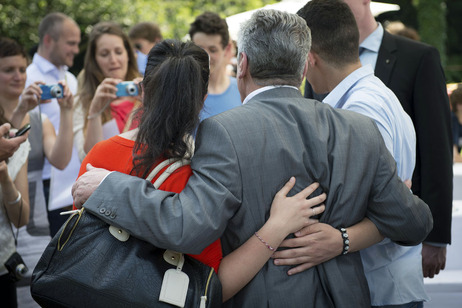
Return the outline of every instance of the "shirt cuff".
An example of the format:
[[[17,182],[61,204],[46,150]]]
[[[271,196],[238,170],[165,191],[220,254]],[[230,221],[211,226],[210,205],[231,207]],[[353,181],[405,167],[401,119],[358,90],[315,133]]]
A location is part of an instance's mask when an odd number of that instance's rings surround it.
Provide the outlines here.
[[[423,242],[423,243],[431,246],[440,247],[447,247],[448,244],[446,243],[429,242]]]
[[[116,172],[114,171],[110,171],[101,181],[99,184],[100,186],[101,184],[111,173]]]

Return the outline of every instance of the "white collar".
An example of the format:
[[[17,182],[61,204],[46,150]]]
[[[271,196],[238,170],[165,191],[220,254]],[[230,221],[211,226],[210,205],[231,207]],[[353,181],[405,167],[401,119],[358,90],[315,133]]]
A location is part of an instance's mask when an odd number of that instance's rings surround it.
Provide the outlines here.
[[[299,90],[298,88],[293,86],[287,85],[272,85],[270,86],[266,86],[253,91],[244,99],[243,104],[245,104],[251,99],[258,94],[268,90],[280,87],[284,87],[293,88],[297,90]]]

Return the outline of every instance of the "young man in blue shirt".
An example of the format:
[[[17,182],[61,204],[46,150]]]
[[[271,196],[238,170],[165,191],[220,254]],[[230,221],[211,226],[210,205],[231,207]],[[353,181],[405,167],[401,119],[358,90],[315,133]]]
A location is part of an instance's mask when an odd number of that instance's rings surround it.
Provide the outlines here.
[[[407,115],[395,94],[378,78],[374,74],[373,68],[369,65],[362,66],[359,56],[359,33],[354,16],[347,4],[340,0],[313,0],[298,12],[298,15],[305,19],[312,32],[312,47],[308,57],[307,79],[315,93],[329,93],[322,101],[335,108],[350,110],[367,116],[373,119],[377,125],[387,148],[396,161],[398,174],[403,181],[411,179],[416,161],[416,136],[411,118]],[[396,307],[409,307],[406,305],[422,305],[423,300],[428,300],[423,284],[421,253],[421,245],[406,247],[395,244],[387,238],[380,243],[360,251],[371,294],[372,306],[399,305]],[[340,234],[332,233],[333,239],[341,239]],[[277,252],[275,258],[284,257],[283,253]],[[336,256],[334,248],[329,258]]]
[[[227,66],[229,63],[232,52],[232,44],[230,40],[227,24],[225,20],[219,17],[219,15],[211,12],[205,12],[197,17],[190,27],[189,34],[193,42],[202,48],[209,54],[210,60],[210,76],[208,88],[208,95],[205,101],[200,116],[201,121],[207,118],[241,105],[241,98],[237,86],[237,82],[235,78],[228,75],[227,70]]]

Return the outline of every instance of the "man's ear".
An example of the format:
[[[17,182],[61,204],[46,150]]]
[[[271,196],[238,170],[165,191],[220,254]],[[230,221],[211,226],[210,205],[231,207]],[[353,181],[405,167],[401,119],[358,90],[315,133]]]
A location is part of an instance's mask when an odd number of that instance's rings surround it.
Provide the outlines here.
[[[308,57],[307,60],[304,65],[303,75],[302,76],[302,80],[305,78],[307,73],[309,64],[308,63]]]
[[[43,42],[45,46],[51,45],[50,44],[53,39],[50,34],[45,34],[43,38]]]
[[[231,58],[232,56],[232,46],[233,48],[231,41],[229,41],[228,45],[224,48],[225,54],[227,57]]]
[[[242,79],[243,78],[247,75],[248,65],[248,61],[247,56],[244,51],[239,54],[238,63],[238,72],[237,77]]]
[[[317,61],[317,55],[311,51],[308,54],[308,59],[307,63],[308,63],[310,67],[314,67],[316,65]]]

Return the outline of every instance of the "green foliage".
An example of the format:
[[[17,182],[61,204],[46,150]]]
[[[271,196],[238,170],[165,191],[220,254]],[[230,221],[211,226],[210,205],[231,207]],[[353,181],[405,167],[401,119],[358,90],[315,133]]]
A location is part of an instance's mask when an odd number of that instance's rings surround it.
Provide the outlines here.
[[[109,20],[124,21],[122,16],[135,16],[135,11],[128,0],[109,0],[87,1],[59,0],[41,0],[37,1],[17,0],[2,0],[0,7],[0,34],[15,39],[28,49],[38,43],[38,26],[41,20],[46,14],[57,11],[62,12],[71,17],[78,23],[83,33],[91,30],[90,26],[100,21]]]
[[[42,18],[47,14],[53,12],[62,12],[75,20],[82,30],[82,42],[80,46],[81,52],[76,58],[72,72],[77,73],[83,65],[83,55],[86,48],[87,37],[93,25],[101,21],[107,21],[111,20],[119,23],[126,29],[141,21],[149,21],[156,22],[161,28],[164,37],[182,39],[187,33],[190,25],[196,16],[207,10],[215,12],[224,18],[230,15],[261,7],[266,4],[278,2],[278,0],[175,0],[163,1],[141,0],[99,0],[95,1],[81,0],[39,0],[35,1],[25,0],[0,0],[0,35],[12,38],[16,40],[29,50],[38,44],[38,26]]]
[[[152,21],[158,23],[162,30],[164,37],[182,39],[188,32],[189,26],[194,20],[196,16],[206,11],[218,13],[222,18],[245,11],[258,8],[270,3],[279,2],[276,0],[197,0],[193,1],[185,0],[181,0],[161,1],[155,2],[148,0],[137,0],[135,4],[138,16],[140,21]]]
[[[196,16],[207,10],[219,13],[223,17],[259,7],[269,3],[274,3],[278,0],[179,0],[163,1],[141,0],[99,0],[95,1],[73,0],[40,0],[36,1],[24,0],[0,0],[0,35],[10,37],[15,39],[28,49],[32,47],[38,43],[37,29],[42,17],[51,12],[57,11],[65,13],[74,19],[81,26],[82,33],[87,34],[91,31],[91,26],[101,21],[112,20],[118,22],[127,28],[141,21],[152,21],[159,24],[164,36],[170,38],[181,38],[186,35],[190,24]]]
[[[446,63],[446,44],[446,5],[444,0],[418,0],[418,14],[419,32],[422,41],[436,47],[440,53],[443,65]]]

